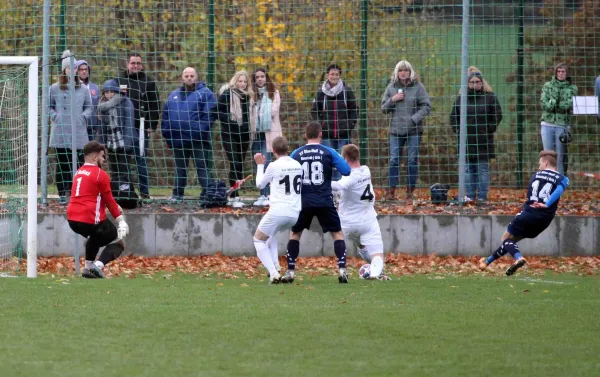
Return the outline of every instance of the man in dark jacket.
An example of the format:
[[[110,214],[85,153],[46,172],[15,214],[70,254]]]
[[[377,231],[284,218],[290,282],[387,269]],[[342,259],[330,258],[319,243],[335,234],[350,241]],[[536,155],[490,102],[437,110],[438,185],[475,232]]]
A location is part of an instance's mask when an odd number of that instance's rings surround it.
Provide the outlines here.
[[[211,139],[210,132],[213,122],[211,115],[216,105],[216,99],[213,93],[204,83],[200,81],[194,68],[188,67],[183,70],[182,79],[183,85],[169,95],[164,107],[161,125],[162,134],[169,146],[173,151],[175,162],[175,182],[170,202],[179,202],[183,199],[185,187],[187,183],[187,169],[189,158],[193,159],[197,172],[199,183],[205,189],[211,180],[208,161],[210,157],[211,145]]]
[[[138,173],[140,196],[143,198],[149,198],[149,182],[146,158],[148,154],[149,138],[149,133],[156,131],[160,113],[160,102],[158,90],[155,82],[143,71],[142,59],[141,55],[137,53],[130,53],[128,59],[128,69],[115,79],[119,86],[126,86],[125,91],[133,103],[134,109],[135,126],[139,131],[141,118],[144,118],[144,146],[143,150],[139,148],[139,142],[136,151],[136,162]]]

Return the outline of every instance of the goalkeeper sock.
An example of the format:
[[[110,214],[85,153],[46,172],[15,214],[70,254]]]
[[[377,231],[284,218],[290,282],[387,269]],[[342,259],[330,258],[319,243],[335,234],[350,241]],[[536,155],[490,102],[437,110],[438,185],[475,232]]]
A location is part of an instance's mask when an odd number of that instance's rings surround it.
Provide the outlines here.
[[[89,260],[85,260],[85,268],[89,269],[93,267],[94,265],[94,261]]]
[[[278,246],[277,241],[274,237],[270,237],[266,243],[268,248],[269,248],[271,259],[276,269],[279,265],[278,254]]]
[[[377,255],[372,258],[371,264],[370,262],[371,267],[370,272],[371,277],[375,278],[379,277],[382,273],[384,265],[384,262],[382,257],[378,255]]]
[[[253,241],[258,257],[271,276],[277,272],[277,271],[271,258],[271,253],[267,245],[267,242],[254,238]]]
[[[300,242],[297,240],[289,240],[287,248],[287,252],[286,256],[287,260],[288,270],[295,270],[296,265],[296,261],[299,254],[299,250]]]
[[[334,250],[335,254],[338,259],[338,267],[341,268],[345,268],[346,266],[346,250],[345,241],[343,240],[338,240],[334,241]]]
[[[115,242],[117,243],[112,243],[106,246],[98,259],[101,262],[105,265],[113,261],[119,257],[124,250],[124,245],[120,242]]]
[[[369,253],[366,247],[362,248],[358,248],[357,251],[360,257],[368,263],[371,263],[371,258]]]

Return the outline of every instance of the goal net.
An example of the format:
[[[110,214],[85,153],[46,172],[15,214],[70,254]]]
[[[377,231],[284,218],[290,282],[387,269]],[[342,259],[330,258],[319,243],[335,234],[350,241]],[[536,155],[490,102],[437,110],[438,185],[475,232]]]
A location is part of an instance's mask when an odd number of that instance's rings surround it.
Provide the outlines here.
[[[38,88],[37,57],[0,57],[0,276],[13,276],[24,271],[24,261],[27,257],[27,276],[36,277],[37,191],[37,96]]]

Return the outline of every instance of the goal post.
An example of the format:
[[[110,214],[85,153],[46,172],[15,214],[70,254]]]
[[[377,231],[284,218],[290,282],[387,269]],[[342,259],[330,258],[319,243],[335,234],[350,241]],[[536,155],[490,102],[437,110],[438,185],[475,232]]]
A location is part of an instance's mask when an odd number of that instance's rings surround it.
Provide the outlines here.
[[[37,276],[37,184],[38,152],[38,91],[39,87],[38,76],[38,56],[0,56],[0,66],[6,66],[23,65],[28,67],[27,74],[27,152],[27,185],[26,200],[27,234],[26,238],[27,264],[27,277],[34,278]],[[9,80],[9,78],[4,85],[5,90]],[[1,104],[0,106],[0,112],[4,111]],[[17,108],[16,111],[19,112],[23,110]]]

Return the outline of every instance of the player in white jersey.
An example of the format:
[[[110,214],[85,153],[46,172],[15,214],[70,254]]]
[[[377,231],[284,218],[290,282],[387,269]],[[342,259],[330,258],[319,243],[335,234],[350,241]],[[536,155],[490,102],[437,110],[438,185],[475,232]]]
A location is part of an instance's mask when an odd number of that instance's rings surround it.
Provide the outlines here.
[[[270,283],[279,283],[281,267],[278,262],[278,253],[276,235],[279,231],[290,229],[297,221],[302,206],[301,193],[303,170],[300,163],[288,156],[288,141],[283,137],[277,137],[273,140],[272,149],[277,161],[269,164],[264,172],[265,156],[260,153],[255,154],[254,159],[257,164],[256,186],[261,190],[270,183],[270,205],[269,210],[261,220],[254,235],[254,244],[259,258],[269,273]]]
[[[338,181],[333,181],[331,185],[333,190],[341,192],[341,198],[338,210],[344,235],[347,240],[355,242],[358,248],[359,255],[371,265],[370,276],[365,277],[388,279],[383,273],[384,263],[384,248],[380,229],[377,219],[377,214],[374,207],[375,198],[369,166],[361,166],[358,146],[349,144],[342,148],[342,156],[351,168],[351,174]]]

